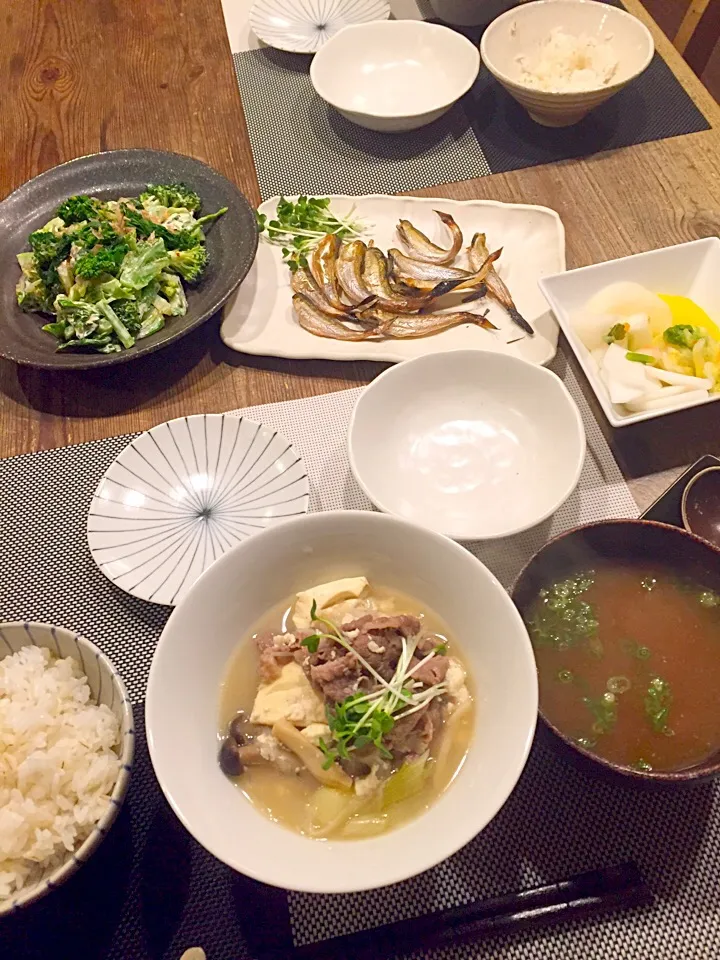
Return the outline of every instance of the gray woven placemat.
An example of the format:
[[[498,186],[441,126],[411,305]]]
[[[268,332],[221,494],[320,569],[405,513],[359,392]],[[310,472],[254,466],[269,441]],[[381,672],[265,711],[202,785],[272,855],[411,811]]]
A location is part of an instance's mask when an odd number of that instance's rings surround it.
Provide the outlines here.
[[[378,134],[350,123],[316,97],[309,76],[309,58],[270,49],[234,53],[234,62],[241,93],[262,199],[281,193],[286,195],[331,193],[348,194],[395,192],[399,189],[419,189],[439,183],[457,181],[484,176],[491,172],[479,143],[462,109],[458,106],[430,126],[402,137]]]
[[[720,916],[716,867],[720,859],[720,789],[712,786],[664,794],[611,785],[565,766],[552,749],[537,743],[516,792],[489,828],[453,858],[413,880],[373,893],[336,897],[287,894],[293,936],[297,944],[568,876],[576,871],[636,858],[659,898],[654,909],[507,939],[443,951],[448,960],[499,958],[526,960],[710,960],[718,955]],[[101,475],[131,437],[114,438],[0,461],[3,561],[0,567],[0,619],[35,618],[66,625],[86,634],[109,655],[125,678],[133,701],[142,701],[153,649],[169,611],[125,595],[102,576],[91,559],[85,541],[85,521],[92,493]],[[243,413],[276,427],[297,445],[310,470],[312,509],[370,507],[349,474],[345,452],[346,425],[358,390],[349,390],[316,398],[248,408]],[[588,435],[588,457],[578,491],[548,525],[504,542],[471,547],[508,585],[528,556],[549,536],[571,525],[604,517],[636,515],[634,502],[571,370],[560,355],[551,366],[564,380],[580,408]],[[206,867],[190,880],[189,903],[201,902],[211,872],[223,906],[208,908],[208,930],[202,931],[202,912],[193,914],[193,935],[227,959],[247,955],[247,948],[219,947],[218,916],[235,932],[237,926],[228,887],[233,872]],[[137,943],[135,892],[130,891],[117,937]],[[176,955],[144,944],[137,957],[176,960]],[[114,947],[87,958],[119,956]],[[14,950],[12,960],[24,960],[25,953]],[[45,954],[28,951],[33,960]],[[178,855],[168,848],[165,858]]]
[[[484,68],[472,89],[447,115],[426,128],[401,134],[377,134],[348,122],[315,94],[309,76],[310,57],[265,48],[233,54],[262,198],[283,194],[363,194],[404,192],[577,157],[708,129],[709,124],[660,55],[656,54],[648,70],[574,127],[554,130],[537,125]],[[476,43],[481,31],[469,27],[466,33]],[[604,0],[612,5],[623,6],[618,0]]]

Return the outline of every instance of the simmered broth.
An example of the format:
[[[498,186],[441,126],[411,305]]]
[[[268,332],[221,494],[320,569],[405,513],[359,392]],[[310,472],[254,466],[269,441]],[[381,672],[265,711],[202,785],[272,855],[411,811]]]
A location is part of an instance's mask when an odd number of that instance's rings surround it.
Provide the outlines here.
[[[667,567],[636,563],[606,562],[545,588],[526,615],[538,667],[541,708],[551,722],[586,748],[618,764],[645,770],[677,771],[698,764],[720,748],[720,594],[676,577]]]
[[[387,781],[384,795],[381,789],[339,828],[329,832],[334,838],[353,839],[384,832],[416,816],[429,807],[452,781],[460,769],[468,750],[474,719],[473,699],[469,698],[455,714],[444,720],[432,737],[422,788],[396,802],[389,802]],[[314,830],[308,812],[318,796],[318,782],[308,770],[300,769],[289,775],[281,775],[273,763],[249,765],[235,781],[248,800],[272,819],[299,833],[321,837],[327,834]],[[241,641],[228,666],[220,697],[220,733],[221,739],[239,710],[249,717],[258,691],[258,672],[260,660],[255,639],[264,632],[283,634],[292,629],[292,611],[295,598],[290,597],[272,609],[245,639]],[[448,637],[445,624],[417,600],[372,584],[372,601],[375,609],[384,615],[413,614],[421,621],[424,634],[434,635],[448,656],[463,659],[456,642]],[[471,692],[470,681],[465,679]]]

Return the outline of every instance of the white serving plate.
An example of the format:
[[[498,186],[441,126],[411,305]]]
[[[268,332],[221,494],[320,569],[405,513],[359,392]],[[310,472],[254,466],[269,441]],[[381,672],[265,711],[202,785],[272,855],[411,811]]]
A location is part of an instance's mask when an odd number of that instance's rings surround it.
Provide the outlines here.
[[[575,332],[572,319],[596,293],[608,285],[623,281],[636,282],[657,293],[686,296],[695,301],[714,320],[720,319],[720,290],[716,279],[720,276],[720,238],[710,237],[580,268],[540,280],[540,286],[585,374],[606,417],[613,427],[622,427],[718,400],[718,396],[670,408],[633,413],[625,410],[623,406],[612,403],[595,361]]]
[[[550,208],[493,201],[462,201],[377,195],[359,197],[331,196],[331,209],[341,217],[355,205],[356,215],[369,223],[368,234],[382,250],[399,245],[395,230],[398,219],[408,219],[437,242],[447,244],[444,229],[432,210],[438,208],[453,215],[468,243],[476,231],[486,232],[489,250],[504,247],[498,271],[509,288],[518,309],[536,329],[535,337],[529,337],[512,322],[501,307],[488,299],[465,305],[464,309],[481,312],[489,308],[489,318],[499,329],[494,333],[470,324],[417,340],[373,342],[346,342],[317,337],[300,328],[292,308],[289,270],[282,260],[281,249],[261,240],[253,267],[235,296],[226,305],[220,335],[227,346],[241,353],[299,359],[366,360],[397,362],[419,356],[458,349],[477,349],[510,354],[538,364],[546,364],[556,355],[558,326],[537,286],[540,278],[565,271],[565,232],[560,216]],[[263,202],[258,211],[273,216],[278,197]]]

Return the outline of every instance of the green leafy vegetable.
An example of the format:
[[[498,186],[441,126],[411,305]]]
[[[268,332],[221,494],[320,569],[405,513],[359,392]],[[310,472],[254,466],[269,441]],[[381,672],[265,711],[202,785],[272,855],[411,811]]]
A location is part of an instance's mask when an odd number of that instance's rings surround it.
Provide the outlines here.
[[[281,197],[278,202],[275,217],[271,219],[263,214],[257,213],[258,226],[265,240],[281,247],[284,260],[293,271],[302,266],[307,266],[307,256],[322,238],[328,234],[335,234],[342,240],[360,236],[365,226],[362,221],[354,219],[355,206],[341,219],[330,210],[330,199],[301,196],[294,200]]]
[[[668,718],[673,698],[669,683],[659,677],[655,677],[650,681],[644,701],[645,712],[656,733],[669,733]]]
[[[86,195],[71,196],[61,204],[55,217],[28,237],[30,249],[17,255],[22,275],[16,286],[17,303],[25,310],[50,315],[42,329],[57,339],[59,349],[94,349],[103,353],[117,352],[162,329],[165,319],[185,315],[189,306],[183,283],[196,283],[203,275],[208,261],[203,228],[225,213],[225,208],[200,217],[200,196],[185,184],[150,185],[139,197],[105,201]]]
[[[708,609],[716,608],[720,606],[720,594],[715,591],[707,589],[701,592],[698,598],[700,605]]]
[[[584,641],[595,655],[602,655],[602,649],[598,637],[598,623],[591,605],[580,598],[594,583],[594,572],[590,571],[557,583],[540,591],[538,603],[528,624],[533,642],[540,646],[551,646],[558,650],[563,650]]]
[[[614,727],[617,720],[617,703],[615,695],[607,691],[598,698],[586,697],[583,698],[583,702],[590,711],[594,718],[594,722],[592,726],[592,731],[597,734],[608,734]]]

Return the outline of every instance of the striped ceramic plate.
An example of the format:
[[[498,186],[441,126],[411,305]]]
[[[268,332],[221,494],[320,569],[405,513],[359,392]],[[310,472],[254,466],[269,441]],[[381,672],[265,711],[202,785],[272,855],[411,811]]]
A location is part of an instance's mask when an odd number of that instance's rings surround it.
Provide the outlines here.
[[[285,51],[305,53],[314,53],[331,37],[346,26],[370,21],[387,19],[390,14],[390,7],[386,0],[257,0],[250,11],[250,24],[256,36],[266,44]]]
[[[207,567],[223,553],[255,532],[308,510],[309,486],[305,464],[290,443],[275,431],[249,420],[229,415],[196,415],[166,422],[137,437],[112,463],[94,493],[88,517],[87,533],[90,550],[101,571],[121,589],[144,600],[175,606]]]

